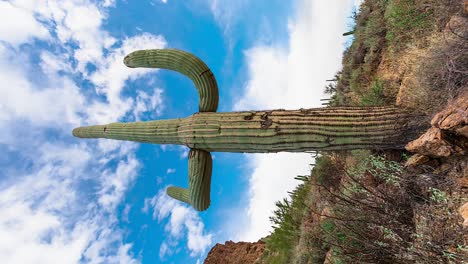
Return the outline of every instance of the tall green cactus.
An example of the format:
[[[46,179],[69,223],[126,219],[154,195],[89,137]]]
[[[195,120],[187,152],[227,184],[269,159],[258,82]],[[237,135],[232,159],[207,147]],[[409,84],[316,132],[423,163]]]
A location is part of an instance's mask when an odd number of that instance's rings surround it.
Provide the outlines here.
[[[406,143],[416,138],[426,127],[421,120],[421,116],[393,106],[377,107],[334,107],[292,110],[253,111],[216,113],[218,102],[218,91],[216,81],[210,69],[199,59],[193,55],[179,50],[165,49],[163,50],[144,50],[134,52],[125,57],[124,62],[128,67],[140,67],[163,68],[177,71],[192,79],[199,93],[200,99],[199,112],[187,118],[141,122],[123,123],[115,123],[77,128],[73,130],[73,135],[82,138],[104,138],[142,142],[146,143],[186,145],[191,149],[189,157],[189,180],[188,189],[177,187],[168,187],[167,192],[171,197],[190,204],[197,210],[206,210],[210,203],[210,187],[212,166],[211,151],[256,153],[275,152],[301,152],[315,150],[339,150],[368,148],[375,149],[399,149],[404,147]]]

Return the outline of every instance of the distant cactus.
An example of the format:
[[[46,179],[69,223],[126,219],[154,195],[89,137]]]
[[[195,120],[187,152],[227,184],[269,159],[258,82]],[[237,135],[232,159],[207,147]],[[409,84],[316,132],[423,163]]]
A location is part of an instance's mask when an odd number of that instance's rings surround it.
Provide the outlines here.
[[[409,111],[392,106],[378,107],[334,107],[292,110],[253,111],[216,113],[218,102],[218,91],[216,81],[210,69],[199,59],[193,55],[179,50],[166,49],[162,50],[144,50],[134,52],[125,57],[124,62],[128,67],[142,67],[163,68],[177,71],[189,77],[195,84],[200,96],[199,112],[187,118],[144,122],[116,123],[77,128],[73,130],[73,135],[82,138],[104,138],[160,144],[171,144],[186,145],[191,149],[189,157],[189,188],[169,187],[167,192],[171,197],[190,204],[197,210],[206,210],[210,203],[210,189],[212,161],[210,152],[244,152],[255,153],[278,152],[299,152],[319,150],[380,149],[402,149],[406,143],[418,137],[426,125],[421,125],[420,116]]]

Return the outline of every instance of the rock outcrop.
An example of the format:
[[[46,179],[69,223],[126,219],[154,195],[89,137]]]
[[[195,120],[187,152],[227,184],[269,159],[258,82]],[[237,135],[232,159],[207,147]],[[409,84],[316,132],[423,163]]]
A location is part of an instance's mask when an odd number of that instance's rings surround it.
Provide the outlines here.
[[[208,254],[207,258],[205,259],[204,264],[251,264],[260,263],[260,259],[262,254],[265,247],[265,242],[260,240],[252,243],[246,242],[238,242],[226,241],[225,244],[217,244],[212,248]]]
[[[465,155],[468,150],[468,90],[459,96],[459,98],[449,105],[442,111],[435,115],[431,122],[432,127],[424,134],[417,139],[407,144],[405,148],[409,151],[432,157],[447,157],[455,155]]]

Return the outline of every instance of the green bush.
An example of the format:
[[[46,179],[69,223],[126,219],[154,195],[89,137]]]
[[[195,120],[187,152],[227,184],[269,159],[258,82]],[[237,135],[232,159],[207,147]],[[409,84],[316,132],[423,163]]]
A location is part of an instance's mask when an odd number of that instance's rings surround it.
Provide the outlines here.
[[[430,25],[429,21],[430,12],[421,8],[421,5],[417,5],[416,0],[391,0],[385,13],[385,18],[387,22],[387,29],[386,38],[389,43],[389,46],[396,50],[401,49],[407,43],[413,39],[421,37],[425,32],[430,31],[429,27]]]
[[[383,82],[379,79],[375,79],[371,86],[370,92],[366,94],[361,97],[361,105],[364,106],[378,106],[385,105],[386,103],[385,96],[383,92]]]
[[[331,159],[331,156],[327,155],[316,157],[315,161],[315,165],[312,171],[312,176],[316,177],[317,183],[327,188],[334,186],[338,186],[340,179],[340,174],[342,169],[341,165]]]

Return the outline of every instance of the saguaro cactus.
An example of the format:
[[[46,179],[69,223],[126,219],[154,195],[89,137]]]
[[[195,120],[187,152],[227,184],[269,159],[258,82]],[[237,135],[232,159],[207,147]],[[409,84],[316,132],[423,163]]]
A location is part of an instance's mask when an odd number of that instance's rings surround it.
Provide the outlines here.
[[[402,149],[406,143],[418,137],[426,127],[421,120],[421,116],[393,106],[377,107],[335,107],[289,110],[252,111],[216,113],[218,102],[218,93],[216,81],[210,69],[199,59],[193,55],[179,50],[165,49],[163,50],[144,50],[134,52],[125,57],[124,62],[128,67],[140,67],[163,68],[177,71],[187,76],[194,82],[200,97],[199,112],[187,118],[141,122],[123,123],[115,123],[77,128],[73,130],[73,135],[82,138],[104,138],[160,144],[175,144],[188,146],[191,150],[189,156],[189,180],[188,189],[177,187],[168,187],[167,192],[171,197],[190,204],[197,210],[206,210],[210,205],[210,186],[212,166],[211,152],[247,152],[251,153],[280,152],[299,152],[315,150],[340,150],[370,148],[375,149]]]

